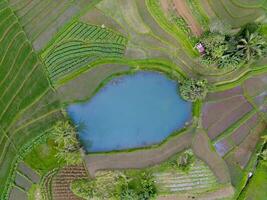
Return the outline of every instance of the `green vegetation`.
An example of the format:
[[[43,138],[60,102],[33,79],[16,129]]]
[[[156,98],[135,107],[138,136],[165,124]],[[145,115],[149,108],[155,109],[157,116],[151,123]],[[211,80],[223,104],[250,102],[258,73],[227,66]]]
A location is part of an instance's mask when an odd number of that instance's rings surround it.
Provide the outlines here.
[[[107,28],[99,26],[85,24],[81,22],[75,22],[68,27],[63,33],[58,36],[56,41],[42,54],[43,59],[44,57],[46,67],[50,78],[55,85],[58,81],[64,77],[69,75],[75,72],[81,68],[86,67],[91,63],[98,60],[106,58],[120,58],[124,53],[127,42],[126,38],[119,34]]]
[[[189,171],[193,164],[194,164],[195,158],[192,152],[191,151],[187,151],[183,152],[181,155],[177,156],[179,157],[170,161],[174,168],[178,168],[184,171]]]
[[[266,198],[267,194],[267,183],[266,185],[267,177],[267,162],[265,161],[260,161],[258,165],[255,173],[251,179],[245,191],[239,198],[241,200],[252,199],[263,200]]]
[[[58,152],[54,139],[50,136],[50,137],[40,144],[36,145],[27,155],[24,159],[25,162],[33,169],[43,175],[52,170],[60,166],[64,165],[64,161],[62,160],[58,160],[56,156]]]
[[[267,33],[266,18],[267,0],[185,0],[195,20],[201,25],[202,30],[211,30],[198,39],[206,47],[206,53],[200,58],[201,62],[196,59],[199,55],[194,47],[197,39],[192,34],[191,28],[182,17],[173,12],[171,16],[167,16],[160,0],[100,0],[46,1],[0,0],[0,174],[0,199],[7,200],[13,187],[18,164],[22,159],[43,177],[39,187],[43,197],[52,199],[52,179],[58,169],[66,165],[80,163],[83,157],[74,126],[64,120],[61,110],[65,103],[91,97],[98,89],[115,75],[134,72],[140,70],[153,70],[163,72],[175,80],[181,81],[180,92],[184,99],[195,102],[193,114],[200,118],[205,111],[201,112],[209,102],[204,99],[208,91],[211,92],[227,90],[239,85],[244,89],[244,81],[249,78],[252,83],[261,74],[266,74],[266,39]],[[104,173],[95,180],[83,180],[72,183],[72,189],[79,196],[86,198],[95,195],[99,197],[115,197],[119,199],[148,199],[162,193],[167,194],[179,191],[193,191],[180,184],[182,179],[186,185],[192,184],[195,191],[200,192],[214,190],[219,187],[215,177],[205,163],[196,160],[189,152],[173,157],[169,161],[145,170],[132,170]],[[245,184],[248,170],[252,170],[257,156],[252,142],[256,142],[257,138],[253,138],[249,141],[243,139],[241,143],[250,149],[239,158],[251,160],[247,165],[240,167],[236,153],[241,147],[237,144],[223,158],[231,174],[231,181],[236,190],[236,195]],[[266,198],[266,161],[267,153],[265,149],[259,156],[261,160],[253,177],[242,195],[243,199],[253,198],[262,199]],[[243,125],[246,117],[229,126],[215,138],[215,142],[226,139],[233,146],[233,132]],[[90,11],[92,7],[96,12],[97,24],[80,23],[80,17]],[[256,105],[252,96],[249,100],[255,109],[244,117],[257,112],[264,121],[264,111],[259,109],[266,104]],[[33,186],[28,193],[30,199],[37,199],[38,184]],[[93,81],[79,82],[80,75]],[[254,85],[249,83],[253,89],[261,87],[263,83]],[[258,134],[258,130],[253,128],[252,134]],[[172,188],[165,182],[174,184],[176,188]],[[261,96],[255,96],[255,99],[261,101]],[[63,88],[69,97],[65,98]],[[88,77],[87,70],[93,71]],[[239,112],[232,112],[232,116]],[[164,174],[159,172],[169,172]]]
[[[236,69],[242,66],[247,63],[249,63],[256,59],[258,59],[264,55],[267,51],[267,39],[261,34],[260,29],[260,25],[254,24],[248,24],[242,27],[240,31],[234,35],[226,34],[220,33],[216,30],[212,30],[215,32],[207,32],[200,38],[200,42],[204,45],[205,49],[205,53],[202,57],[202,63],[208,65],[215,65],[221,68],[232,69]]]
[[[83,160],[82,155],[82,151],[81,146],[77,138],[77,133],[73,126],[67,121],[58,121],[54,127],[53,126],[52,133],[53,135],[55,140],[57,152],[56,156],[59,161],[64,161],[68,165],[75,165],[82,163]]]
[[[76,180],[71,183],[71,190],[78,196],[84,199],[118,199],[122,200],[141,199],[146,200],[151,199],[155,197],[157,193],[153,175],[147,171],[133,171],[122,173],[124,172],[113,172],[103,172],[99,175],[94,180],[80,179]]]
[[[208,85],[207,80],[203,79],[204,80],[189,79],[187,79],[183,81],[179,87],[179,91],[182,97],[183,98],[188,101],[194,102],[198,100],[202,100],[205,98],[208,91]]]
[[[29,191],[28,192],[28,200],[37,200],[41,199],[41,195],[40,186],[36,184],[33,184]]]

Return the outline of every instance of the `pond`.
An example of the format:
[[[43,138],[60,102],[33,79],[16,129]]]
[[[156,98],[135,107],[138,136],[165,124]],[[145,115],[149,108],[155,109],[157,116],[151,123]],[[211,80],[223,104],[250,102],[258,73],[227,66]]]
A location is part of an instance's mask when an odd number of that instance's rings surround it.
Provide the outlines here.
[[[79,130],[79,137],[87,152],[98,152],[136,148],[159,143],[175,131],[184,127],[186,122],[191,121],[191,103],[184,101],[177,92],[177,83],[169,79],[162,74],[154,72],[139,72],[132,75],[127,75],[116,78],[111,81],[99,91],[96,95],[86,102],[72,104],[68,106],[67,111],[70,117],[77,126]]]

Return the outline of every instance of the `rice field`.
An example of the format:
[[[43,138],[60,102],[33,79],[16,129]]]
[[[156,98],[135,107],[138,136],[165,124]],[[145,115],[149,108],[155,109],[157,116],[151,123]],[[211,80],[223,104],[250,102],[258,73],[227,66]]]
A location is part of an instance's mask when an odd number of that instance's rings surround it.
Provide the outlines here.
[[[164,162],[174,154],[190,148],[199,159],[188,173],[168,171],[155,172],[156,182],[162,194],[207,193],[220,190],[226,185],[230,187],[234,186],[236,195],[240,192],[247,178],[247,172],[254,169],[255,160],[261,141],[261,136],[266,129],[267,115],[267,102],[266,59],[260,59],[236,71],[221,70],[200,64],[198,51],[194,48],[199,36],[209,28],[213,21],[221,20],[236,29],[247,23],[254,21],[266,24],[267,0],[186,0],[182,2],[177,0],[56,0],[0,0],[0,151],[0,199],[8,200],[28,199],[28,194],[33,184],[41,183],[41,189],[44,199],[78,199],[69,191],[68,184],[75,178],[88,176],[84,166],[76,166],[60,169],[52,154],[46,155],[37,151],[46,149],[44,142],[48,132],[55,122],[66,117],[61,113],[67,103],[89,99],[108,81],[115,76],[142,70],[154,70],[162,72],[175,79],[181,80],[186,77],[205,77],[212,86],[208,95],[202,103],[200,118],[195,119],[181,138],[173,137],[162,146],[138,151],[108,155],[86,155],[87,167],[91,175],[102,169],[144,168]]]
[[[219,185],[216,178],[208,166],[207,166],[202,162],[198,160],[195,164],[190,170],[189,172],[172,172],[170,171],[154,173],[155,179],[161,193],[180,193],[189,192],[189,190],[191,194],[196,193],[198,193],[211,190],[216,189]]]
[[[78,71],[81,68],[86,67],[95,61],[107,58],[119,58],[123,56],[127,42],[127,39],[121,35],[104,27],[93,25],[88,25],[80,22],[72,24],[63,34],[61,34],[55,42],[53,46],[43,55],[45,64],[48,72],[49,78],[55,86],[57,82],[66,77],[66,76]]]

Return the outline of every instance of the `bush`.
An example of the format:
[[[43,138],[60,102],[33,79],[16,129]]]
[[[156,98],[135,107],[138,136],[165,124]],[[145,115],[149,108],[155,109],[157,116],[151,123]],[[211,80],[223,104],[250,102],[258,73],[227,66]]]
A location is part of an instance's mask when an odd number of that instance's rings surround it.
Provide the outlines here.
[[[71,183],[70,188],[73,193],[79,197],[86,199],[93,198],[96,192],[95,189],[96,185],[95,182],[87,179],[78,179],[76,180],[75,180]]]
[[[207,86],[207,80],[203,79],[204,80],[189,79],[185,79],[179,87],[180,93],[183,99],[184,99],[187,101],[194,102],[198,100],[202,100],[205,98],[208,91]]]
[[[267,41],[263,34],[260,30],[260,26],[254,23],[250,23],[241,28],[241,29],[237,34],[233,35],[228,34],[222,31],[217,30],[212,30],[206,33],[200,38],[200,42],[202,43],[205,48],[205,53],[202,57],[201,63],[209,65],[214,64],[221,68],[233,69],[238,68],[249,62],[254,59],[258,59],[267,53]],[[222,25],[218,25],[219,27]]]
[[[118,172],[101,172],[101,174],[96,176],[96,179],[92,180],[86,179],[82,179],[76,180],[71,183],[71,191],[76,195],[86,200],[91,199],[108,199],[131,200],[147,200],[156,198],[157,192],[156,187],[154,182],[154,178],[152,174],[147,171],[143,172],[138,171],[133,173],[128,174],[128,176],[122,173]]]
[[[81,150],[81,146],[77,138],[77,134],[75,128],[67,121],[60,121],[56,123],[57,124],[53,127],[52,132],[55,140],[56,146],[56,148],[58,152],[56,156],[59,160],[59,161],[63,160],[65,161],[67,165],[73,165],[80,164],[83,160]]]
[[[186,151],[174,159],[170,161],[170,163],[172,167],[172,168],[177,169],[177,168],[183,171],[187,171],[191,168],[194,163],[195,159],[194,154],[190,151]]]
[[[155,184],[154,176],[149,172],[148,171],[144,171],[144,172],[136,174],[135,176],[131,178],[128,184],[128,188],[136,193],[138,197],[138,199],[143,200],[147,200],[155,198],[157,195],[157,190]]]

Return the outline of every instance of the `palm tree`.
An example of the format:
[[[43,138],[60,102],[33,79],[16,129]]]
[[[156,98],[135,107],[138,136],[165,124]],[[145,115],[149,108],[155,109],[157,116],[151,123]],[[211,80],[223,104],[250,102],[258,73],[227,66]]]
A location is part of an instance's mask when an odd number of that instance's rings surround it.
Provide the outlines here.
[[[237,47],[238,51],[242,53],[246,60],[248,61],[255,57],[260,57],[265,53],[266,49],[266,42],[264,38],[256,32],[252,33],[249,32],[249,30],[246,30],[244,35],[239,41]]]
[[[58,152],[56,156],[59,160],[63,160],[68,164],[70,165],[74,164],[78,164],[82,162],[82,158],[80,150],[81,149],[79,141],[77,139],[77,135],[76,131],[72,125],[67,121],[60,121],[56,123],[56,124],[53,128],[53,133]]]

